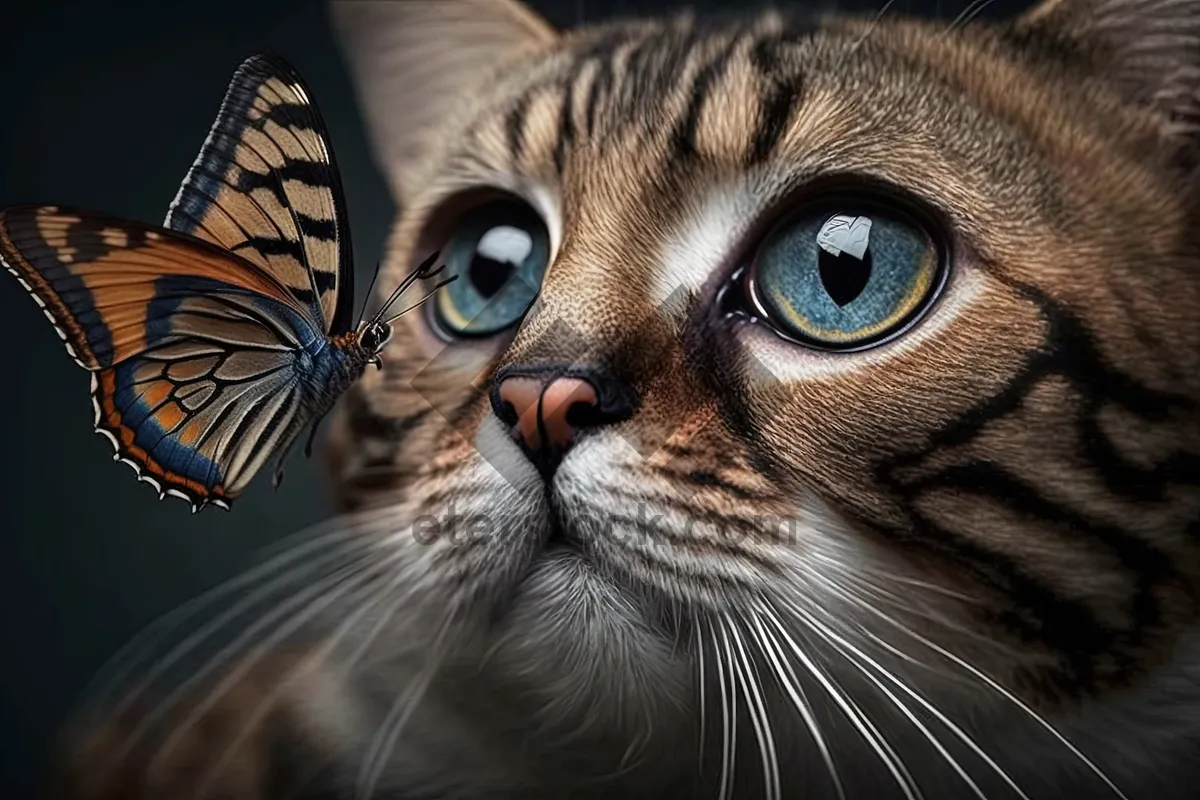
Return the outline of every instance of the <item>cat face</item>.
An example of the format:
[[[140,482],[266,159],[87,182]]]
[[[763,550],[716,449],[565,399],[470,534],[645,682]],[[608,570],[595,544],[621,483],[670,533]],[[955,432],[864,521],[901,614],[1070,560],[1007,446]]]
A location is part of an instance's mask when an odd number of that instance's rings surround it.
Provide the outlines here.
[[[1052,2],[1012,25],[951,30],[917,21],[800,18],[773,12],[720,23],[691,18],[626,22],[558,34],[512,3],[334,4],[377,154],[401,207],[388,247],[386,273],[396,280],[436,249],[459,280],[399,325],[380,373],[368,372],[342,409],[332,447],[333,475],[346,510],[381,508],[394,546],[411,552],[421,590],[462,616],[497,623],[510,650],[586,673],[575,691],[637,693],[647,703],[689,705],[696,660],[709,687],[765,663],[783,687],[799,653],[851,674],[856,651],[943,695],[961,690],[985,708],[1007,704],[981,673],[1042,708],[1140,685],[1195,628],[1195,589],[1200,568],[1200,283],[1197,272],[1195,3]]]

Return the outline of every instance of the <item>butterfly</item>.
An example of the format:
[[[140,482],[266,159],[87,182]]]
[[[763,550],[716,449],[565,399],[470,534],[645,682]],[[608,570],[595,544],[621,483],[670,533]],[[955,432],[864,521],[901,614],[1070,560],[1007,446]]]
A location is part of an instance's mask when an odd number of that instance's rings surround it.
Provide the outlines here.
[[[353,265],[345,202],[326,127],[300,75],[281,58],[259,55],[244,61],[233,76],[213,126],[169,209],[163,228],[101,214],[50,205],[19,205],[0,210],[0,261],[39,304],[76,362],[90,371],[95,430],[111,440],[117,459],[127,463],[162,496],[175,495],[191,503],[193,513],[210,504],[227,510],[267,460],[278,453],[274,484],[281,482],[283,461],[305,426],[313,425],[305,450],[309,454],[318,422],[371,363],[382,369],[380,354],[391,337],[394,320],[427,300],[446,279],[412,306],[388,318],[389,309],[414,283],[436,277],[435,254],[405,278],[374,315],[353,325]]]

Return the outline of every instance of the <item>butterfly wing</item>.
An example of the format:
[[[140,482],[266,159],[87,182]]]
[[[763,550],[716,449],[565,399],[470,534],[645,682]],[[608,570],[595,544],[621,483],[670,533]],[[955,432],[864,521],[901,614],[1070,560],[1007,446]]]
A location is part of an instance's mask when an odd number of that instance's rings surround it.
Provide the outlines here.
[[[0,261],[36,299],[78,363],[91,371],[96,429],[112,441],[118,458],[131,464],[142,479],[197,506],[212,503],[227,508],[269,456],[288,445],[312,414],[311,381],[315,356],[329,351],[309,315],[284,286],[246,261],[191,237],[101,215],[46,206],[16,206],[0,212]]]
[[[218,115],[201,150],[170,207],[164,226],[216,243],[275,275],[322,323],[327,334],[345,333],[353,325],[352,255],[343,192],[326,127],[300,75],[283,60],[270,56],[254,56],[240,65],[229,86]]]

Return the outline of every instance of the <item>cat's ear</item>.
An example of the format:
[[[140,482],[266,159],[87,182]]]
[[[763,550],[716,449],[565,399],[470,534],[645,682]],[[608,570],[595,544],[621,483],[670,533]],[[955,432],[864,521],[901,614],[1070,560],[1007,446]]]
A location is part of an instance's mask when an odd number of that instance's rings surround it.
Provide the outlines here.
[[[553,42],[557,36],[550,26],[517,0],[330,0],[331,21],[352,78],[376,160],[390,182],[395,201],[403,203],[430,143],[454,134],[443,128],[461,104],[467,104],[488,86],[504,63]]]
[[[1130,101],[1155,107],[1164,114],[1172,133],[1200,137],[1200,0],[1044,0],[1016,22],[1018,31],[1046,34],[1049,39],[1068,43],[1088,54]]]

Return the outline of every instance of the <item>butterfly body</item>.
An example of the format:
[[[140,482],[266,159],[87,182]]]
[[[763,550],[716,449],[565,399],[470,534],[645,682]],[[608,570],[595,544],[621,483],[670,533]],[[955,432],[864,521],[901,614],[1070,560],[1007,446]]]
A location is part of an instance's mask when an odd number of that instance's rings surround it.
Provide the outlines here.
[[[182,496],[196,510],[208,504],[226,508],[270,457],[281,463],[303,428],[315,425],[372,362],[390,338],[390,324],[381,314],[352,328],[352,270],[344,201],[324,126],[296,72],[279,59],[258,56],[247,60],[235,74],[217,119],[161,228],[92,212],[46,205],[14,206],[0,211],[0,261],[36,299],[77,363],[91,372],[95,428],[113,444],[116,454],[163,495]],[[430,275],[427,262],[404,286]]]

